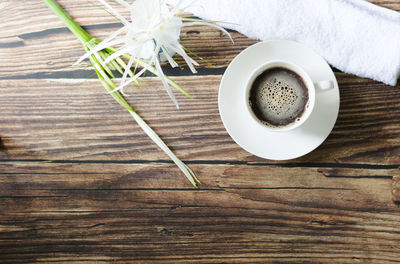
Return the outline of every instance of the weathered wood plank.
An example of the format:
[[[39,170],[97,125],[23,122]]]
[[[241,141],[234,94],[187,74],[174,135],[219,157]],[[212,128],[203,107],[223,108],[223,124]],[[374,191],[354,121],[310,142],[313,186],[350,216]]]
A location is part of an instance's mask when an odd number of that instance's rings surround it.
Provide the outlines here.
[[[3,140],[4,150],[0,152],[0,159],[79,160],[164,160],[168,159],[152,142],[133,121],[130,116],[105,93],[98,80],[74,80],[70,79],[50,80],[32,80],[23,81],[7,80],[0,80],[1,93],[0,98],[1,112],[0,121],[2,128],[0,136]],[[153,78],[143,78],[143,89],[132,88],[130,100],[134,107],[165,140],[178,156],[185,160],[243,161],[252,162],[269,162],[255,157],[241,149],[228,135],[220,120],[217,103],[217,95],[220,76],[202,76],[200,77],[179,77],[174,79],[188,90],[197,99],[191,100],[178,95],[182,110],[176,110],[158,80]],[[327,141],[314,152],[291,162],[296,163],[325,163],[374,164],[400,166],[400,100],[399,87],[391,87],[372,81],[343,74],[337,74],[341,91],[341,109],[337,124]]]
[[[394,221],[387,223],[388,218],[398,222],[398,218],[388,215],[386,221],[382,219],[363,224],[359,222],[374,216],[366,213],[362,219],[344,215],[327,215],[305,211],[294,211],[257,210],[244,208],[165,207],[150,210],[153,214],[149,217],[149,211],[141,208],[133,208],[129,210],[97,211],[78,210],[39,212],[32,211],[24,218],[17,214],[11,214],[15,220],[15,225],[4,225],[2,233],[15,239],[2,242],[2,260],[6,262],[35,260],[39,262],[61,261],[67,263],[100,260],[121,263],[125,261],[157,261],[157,263],[186,263],[189,259],[197,263],[221,263],[221,261],[239,263],[261,263],[281,259],[282,263],[298,263],[302,261],[309,263],[353,263],[359,260],[363,263],[397,263],[399,255],[397,246],[399,230]],[[27,235],[33,237],[29,242],[23,238]]]
[[[343,179],[323,177],[317,168],[302,169],[255,166],[250,170],[248,165],[192,165],[203,180],[205,188],[199,191],[180,185],[181,179],[171,165],[159,164],[130,165],[122,164],[80,164],[76,165],[43,163],[11,163],[12,173],[0,173],[0,211],[8,213],[0,215],[0,256],[5,263],[50,262],[72,263],[77,262],[112,261],[119,263],[134,261],[149,261],[156,263],[187,263],[188,258],[197,263],[219,263],[223,261],[231,263],[260,263],[279,260],[285,263],[352,263],[356,259],[366,263],[395,263],[399,257],[398,245],[400,238],[400,208],[391,201],[391,179]],[[151,187],[164,185],[163,189]],[[2,164],[0,168],[7,168],[7,164]]]
[[[191,184],[183,180],[183,176],[173,163],[167,164],[160,162],[124,162],[120,163],[110,162],[77,161],[73,162],[67,161],[63,162],[21,161],[0,162],[0,182],[1,186],[0,195],[5,195],[12,190],[15,195],[26,189],[33,190],[86,189],[183,189],[193,190]],[[285,167],[278,164],[211,164],[205,163],[187,163],[195,169],[202,182],[202,189],[314,189],[327,189],[342,190],[366,189],[370,192],[371,185],[378,185],[379,182],[387,184],[395,176],[400,172],[398,168],[392,169],[383,168],[367,169],[339,167],[335,168],[309,165],[300,169],[295,166]],[[360,201],[359,206],[371,206],[371,204],[363,204]]]

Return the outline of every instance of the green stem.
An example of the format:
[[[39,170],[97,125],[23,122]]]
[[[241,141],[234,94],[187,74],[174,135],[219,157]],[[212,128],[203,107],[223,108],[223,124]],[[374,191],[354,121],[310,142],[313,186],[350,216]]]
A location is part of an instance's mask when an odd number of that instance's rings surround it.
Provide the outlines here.
[[[85,30],[72,19],[58,3],[54,0],[43,0],[47,5],[57,16],[69,29],[79,40],[83,43],[90,41],[92,38]]]

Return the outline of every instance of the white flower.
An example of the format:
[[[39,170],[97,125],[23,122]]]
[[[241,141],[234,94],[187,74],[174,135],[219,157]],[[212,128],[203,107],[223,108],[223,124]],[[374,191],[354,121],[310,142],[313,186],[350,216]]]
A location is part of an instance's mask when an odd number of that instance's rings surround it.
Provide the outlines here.
[[[147,62],[147,65],[154,65],[156,69],[156,73],[161,80],[168,94],[178,109],[178,104],[162,70],[160,63],[160,54],[163,54],[173,68],[179,66],[172,57],[175,53],[183,57],[186,63],[193,73],[197,72],[194,66],[198,66],[197,62],[188,56],[179,41],[182,26],[205,25],[217,28],[229,36],[233,42],[232,38],[226,30],[212,22],[205,21],[198,19],[187,19],[179,17],[181,10],[179,10],[179,4],[174,8],[169,8],[164,0],[137,0],[130,4],[123,0],[113,0],[131,11],[130,22],[121,15],[111,6],[104,0],[99,0],[124,26],[112,34],[78,60],[77,63],[105,48],[117,45],[120,46],[119,50],[110,56],[104,63],[106,64],[123,55],[127,54],[131,56],[121,80],[120,86],[110,93],[120,90],[125,96],[124,87],[139,78],[149,67],[142,63],[143,69],[127,80],[128,73],[136,60],[135,70],[138,65],[138,60],[143,60]],[[185,23],[183,21],[191,21]]]

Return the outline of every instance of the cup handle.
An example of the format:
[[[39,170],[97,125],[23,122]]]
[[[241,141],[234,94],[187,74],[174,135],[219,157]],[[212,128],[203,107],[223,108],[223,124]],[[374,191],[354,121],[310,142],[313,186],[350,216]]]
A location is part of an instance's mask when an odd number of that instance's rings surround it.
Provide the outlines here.
[[[315,82],[314,85],[315,86],[317,90],[324,91],[330,90],[330,89],[334,88],[334,82],[331,80],[325,80],[323,81]]]

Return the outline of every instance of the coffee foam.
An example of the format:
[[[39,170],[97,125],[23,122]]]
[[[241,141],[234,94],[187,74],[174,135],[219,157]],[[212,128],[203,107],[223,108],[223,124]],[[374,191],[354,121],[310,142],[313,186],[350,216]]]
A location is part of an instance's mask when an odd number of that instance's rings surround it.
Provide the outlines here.
[[[289,70],[282,68],[274,68],[263,72],[254,82],[250,94],[250,103],[252,108],[258,119],[267,125],[276,127],[278,126],[282,127],[300,121],[302,115],[307,107],[308,101],[308,94],[306,86],[300,76]]]

